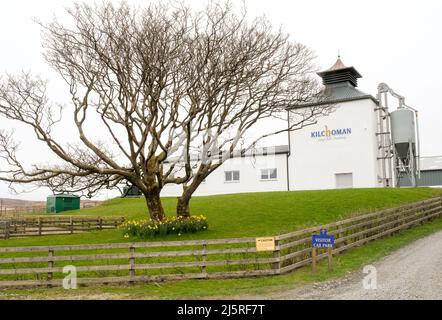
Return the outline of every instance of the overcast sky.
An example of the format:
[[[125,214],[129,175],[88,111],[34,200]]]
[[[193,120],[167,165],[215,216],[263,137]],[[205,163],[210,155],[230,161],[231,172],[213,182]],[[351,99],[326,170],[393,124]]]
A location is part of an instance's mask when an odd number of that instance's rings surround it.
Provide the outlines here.
[[[245,2],[250,17],[265,15],[275,26],[282,26],[284,31],[291,34],[293,39],[306,45],[315,52],[317,57],[316,64],[323,69],[329,68],[336,60],[339,49],[343,61],[346,65],[355,67],[363,76],[359,81],[359,89],[375,96],[378,83],[384,82],[406,98],[406,102],[420,111],[422,155],[442,155],[442,101],[441,97],[442,45],[441,35],[442,27],[442,0],[378,0],[366,1],[344,0],[249,0]],[[62,99],[63,94],[57,91],[57,80],[46,67],[41,56],[40,29],[33,21],[34,18],[48,22],[54,14],[63,18],[65,8],[73,4],[72,0],[15,0],[0,2],[0,74],[32,70],[51,80],[53,96]],[[23,141],[22,154],[32,160],[44,161],[45,155],[40,146],[32,141]],[[40,190],[19,196],[19,198],[41,200],[45,198],[48,190]],[[6,185],[0,183],[0,197],[13,197]],[[206,0],[188,0],[189,5],[199,8],[208,2]],[[17,126],[24,140],[33,135]],[[10,128],[11,124],[0,118],[0,128]],[[127,2],[139,5],[149,1],[131,0]]]

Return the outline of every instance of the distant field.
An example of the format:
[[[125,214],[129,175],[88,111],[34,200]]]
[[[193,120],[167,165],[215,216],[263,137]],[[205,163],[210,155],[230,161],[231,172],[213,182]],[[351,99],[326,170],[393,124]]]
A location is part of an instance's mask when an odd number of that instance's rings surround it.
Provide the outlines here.
[[[46,214],[46,201],[37,201],[25,200],[6,198],[0,198],[0,216],[10,214]],[[86,208],[93,207],[101,203],[103,201],[91,200],[82,200],[81,207]]]
[[[29,207],[34,207],[45,206],[45,202],[43,201],[32,201],[15,199],[7,198],[0,198],[0,203],[2,207],[3,211],[6,207],[6,209],[11,209]]]
[[[428,188],[406,189],[358,189],[336,190],[281,192],[227,195],[192,198],[191,209],[193,214],[198,215],[202,214],[208,216],[209,230],[201,233],[179,236],[168,236],[166,240],[176,240],[201,239],[276,235],[311,226],[327,223],[345,218],[355,214],[359,214],[383,208],[398,206],[403,204],[441,195],[441,190]],[[13,246],[91,243],[110,243],[132,241],[136,240],[123,238],[120,230],[103,231],[72,235],[37,237],[0,241],[0,246]],[[110,200],[97,207],[64,213],[70,215],[123,216],[129,219],[142,219],[147,217],[146,205],[143,198],[131,199],[116,199]],[[164,206],[168,215],[174,215],[176,199],[172,198],[163,198]]]

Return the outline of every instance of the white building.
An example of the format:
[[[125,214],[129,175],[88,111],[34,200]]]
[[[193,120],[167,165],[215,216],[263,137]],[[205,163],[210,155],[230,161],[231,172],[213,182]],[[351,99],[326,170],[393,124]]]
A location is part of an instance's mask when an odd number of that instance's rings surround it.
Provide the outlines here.
[[[195,195],[205,195],[224,194],[247,193],[274,191],[286,191],[289,189],[288,172],[288,146],[278,146],[276,147],[264,148],[247,152],[243,157],[235,156],[227,160],[202,183],[195,193]],[[177,196],[181,194],[182,186],[169,184],[165,186],[162,192],[162,196]]]
[[[420,166],[420,175],[417,180],[419,186],[435,187],[442,187],[442,156],[430,156],[428,157],[421,157]],[[404,177],[399,184],[402,186],[411,186],[411,182],[408,177]]]
[[[334,106],[334,111],[330,115],[319,118],[316,124],[289,133],[289,145],[255,150],[242,157],[234,157],[228,160],[219,168],[200,186],[195,195],[204,195],[255,192],[328,189],[343,188],[373,188],[391,185],[391,179],[385,172],[379,150],[379,132],[378,103],[376,98],[357,89],[357,79],[362,77],[354,67],[346,67],[339,57],[337,61],[330,69],[317,74],[322,78],[327,98],[313,103],[295,106],[287,110],[293,114],[295,109],[317,106]],[[182,186],[167,185],[162,192],[163,196],[179,196]]]
[[[289,164],[290,190],[330,189],[339,188],[369,188],[382,186],[378,157],[377,124],[377,102],[374,97],[357,89],[357,79],[362,76],[352,67],[346,67],[339,58],[334,66],[326,71],[319,73],[323,80],[328,98],[320,103],[326,105],[333,104],[336,110],[328,116],[319,118],[316,125],[290,132],[290,151]],[[319,104],[308,104],[295,107],[293,108],[308,108]]]

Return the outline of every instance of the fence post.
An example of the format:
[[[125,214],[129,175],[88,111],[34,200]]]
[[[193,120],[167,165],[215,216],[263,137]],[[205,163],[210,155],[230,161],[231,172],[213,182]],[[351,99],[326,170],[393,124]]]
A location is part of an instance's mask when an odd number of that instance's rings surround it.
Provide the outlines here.
[[[317,261],[317,251],[316,247],[313,247],[312,250],[312,269],[313,273],[315,273],[317,269],[316,265]]]
[[[340,239],[344,237],[344,234],[342,230],[343,228],[341,224],[338,227],[338,238]],[[345,241],[343,242],[341,242],[340,246],[344,246],[346,245]]]
[[[47,280],[50,281],[52,280],[53,276],[53,272],[52,270],[54,266],[54,259],[53,261],[54,254],[54,250],[50,248],[49,247],[48,254],[48,266],[49,270]]]
[[[202,248],[202,259],[201,272],[205,274],[207,273],[206,266],[207,256],[206,252],[207,246],[206,241],[203,241]]]
[[[129,263],[130,267],[129,271],[130,277],[130,283],[132,283],[134,282],[135,272],[135,255],[134,257],[135,251],[135,247],[131,246],[130,245],[129,251],[130,249],[130,254]]]
[[[422,208],[424,209],[420,209],[424,212],[424,216],[426,219],[422,221],[422,224],[426,224],[424,223],[434,220],[432,219],[435,219],[430,217],[431,213],[431,207],[430,209],[427,207]]]
[[[73,218],[74,217],[70,216],[70,233],[73,234],[74,232],[74,227]]]
[[[328,265],[328,270],[329,272],[333,271],[332,253],[332,249],[330,246],[328,249],[327,247],[327,251]]]
[[[440,205],[439,216],[441,216],[442,214],[442,194],[440,197],[440,203],[441,201]]]
[[[275,249],[273,252],[273,258],[276,258],[277,260],[278,261],[272,264],[272,269],[277,270],[280,272],[281,266],[280,256],[279,239],[275,239]]]
[[[5,222],[4,238],[5,240],[8,239],[9,239],[10,235],[10,221],[8,220],[6,221]]]
[[[103,228],[103,221],[102,217],[99,217],[99,230],[102,230]]]
[[[41,217],[38,217],[38,235],[41,236],[42,234],[42,226]]]

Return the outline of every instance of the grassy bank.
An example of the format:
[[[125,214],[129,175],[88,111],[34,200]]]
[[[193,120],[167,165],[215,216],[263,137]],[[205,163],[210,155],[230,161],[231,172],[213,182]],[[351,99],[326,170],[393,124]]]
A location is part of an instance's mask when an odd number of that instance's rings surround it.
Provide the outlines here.
[[[328,273],[325,260],[320,263],[316,274],[312,274],[310,267],[305,267],[287,275],[245,279],[213,280],[194,280],[159,283],[140,284],[129,286],[104,286],[82,287],[77,290],[69,291],[61,289],[6,290],[0,291],[0,299],[197,299],[202,298],[215,299],[237,297],[246,298],[251,295],[264,295],[272,292],[296,288],[306,284],[343,276],[351,272],[358,271],[364,266],[371,263],[416,240],[432,233],[442,230],[442,219],[437,219],[430,223],[407,230],[396,235],[366,245],[334,258],[334,272]]]
[[[201,239],[274,235],[338,220],[354,215],[389,207],[393,207],[440,195],[440,190],[425,188],[413,189],[366,189],[284,192],[229,195],[193,198],[191,206],[193,214],[203,214],[208,217],[210,230],[196,234],[177,236],[167,236],[164,240],[172,240]],[[226,297],[234,295],[253,295],[291,288],[313,282],[341,276],[376,260],[402,246],[428,234],[442,229],[442,218],[426,225],[417,227],[397,235],[355,249],[334,259],[334,271],[328,274],[324,263],[320,264],[318,273],[313,275],[308,267],[300,269],[288,275],[257,278],[220,280],[195,280],[140,284],[129,286],[93,286],[73,291],[65,291],[61,289],[8,290],[0,291],[0,298],[30,298],[35,299],[52,298],[161,299],[188,299]],[[34,237],[1,241],[0,246],[50,245],[92,243],[111,243],[137,240],[123,238],[120,229],[71,235]],[[141,219],[146,217],[144,199],[114,199],[98,207],[64,214],[77,214],[104,216],[124,216],[130,219]],[[172,215],[176,199],[166,198],[164,204],[167,212]]]
[[[295,230],[336,221],[350,216],[384,208],[392,207],[440,195],[441,191],[436,189],[424,188],[410,189],[359,189],[311,191],[282,192],[228,195],[192,198],[191,211],[196,215],[202,214],[208,217],[209,230],[201,233],[184,235],[180,237],[172,235],[157,240],[163,240],[215,239],[220,238],[265,236],[281,234]],[[6,240],[0,242],[0,246],[17,246],[40,245],[94,243],[111,243],[133,241],[137,239],[124,239],[120,230],[105,231],[71,235],[38,237]],[[123,216],[129,219],[142,219],[146,217],[146,207],[144,199],[113,199],[98,207],[69,212],[64,214],[107,216]],[[173,215],[176,199],[166,197],[163,201],[167,215]]]

